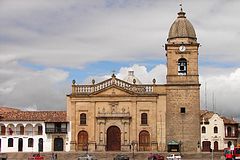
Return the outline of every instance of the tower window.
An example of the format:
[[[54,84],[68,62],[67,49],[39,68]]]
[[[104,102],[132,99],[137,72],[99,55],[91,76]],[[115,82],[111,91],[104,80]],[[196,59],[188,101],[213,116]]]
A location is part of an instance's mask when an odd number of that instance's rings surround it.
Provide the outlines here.
[[[178,61],[178,75],[187,75],[187,60],[184,58],[180,58]]]
[[[180,109],[180,113],[186,113],[186,108],[185,107],[181,107]]]

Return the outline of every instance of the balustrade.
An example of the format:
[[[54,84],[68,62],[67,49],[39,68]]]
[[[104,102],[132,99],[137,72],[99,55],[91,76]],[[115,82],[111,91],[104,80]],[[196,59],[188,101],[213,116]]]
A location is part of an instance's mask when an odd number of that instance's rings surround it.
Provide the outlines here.
[[[105,88],[107,88],[112,85],[115,85],[124,89],[135,92],[136,93],[143,93],[141,94],[152,93],[153,91],[153,85],[141,85],[131,84],[121,80],[119,79],[113,78],[94,85],[75,85],[75,84],[71,87],[73,87],[73,94],[88,94],[99,91]]]

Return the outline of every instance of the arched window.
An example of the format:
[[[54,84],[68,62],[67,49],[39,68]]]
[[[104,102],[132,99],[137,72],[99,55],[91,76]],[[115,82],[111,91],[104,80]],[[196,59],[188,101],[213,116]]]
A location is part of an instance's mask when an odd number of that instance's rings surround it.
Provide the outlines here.
[[[141,124],[145,124],[144,125],[148,124],[147,120],[148,122],[147,117],[147,113],[142,113],[141,116]]]
[[[32,139],[34,138],[29,138],[28,141],[28,147],[33,147],[34,140]]]
[[[206,133],[206,127],[204,125],[202,128],[202,133]]]
[[[214,133],[218,133],[218,127],[215,126],[214,129]]]
[[[80,123],[81,125],[85,125],[86,123],[86,114],[85,113],[81,113],[80,116]]]
[[[187,60],[184,58],[180,58],[178,61],[178,75],[187,75]]]
[[[13,147],[13,138],[9,138],[8,141],[8,147]]]

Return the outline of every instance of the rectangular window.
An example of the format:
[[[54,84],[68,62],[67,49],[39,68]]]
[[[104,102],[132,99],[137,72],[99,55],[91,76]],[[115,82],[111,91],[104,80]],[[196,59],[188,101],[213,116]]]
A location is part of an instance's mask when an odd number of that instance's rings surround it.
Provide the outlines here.
[[[13,147],[13,138],[9,138],[8,141],[8,147]]]
[[[86,125],[86,118],[87,118],[85,113],[81,113],[80,116],[80,125]]]
[[[148,124],[147,120],[148,122],[147,113],[142,113],[141,116],[141,125],[147,125]]]
[[[180,109],[180,113],[186,113],[186,111],[185,107],[181,107]]]

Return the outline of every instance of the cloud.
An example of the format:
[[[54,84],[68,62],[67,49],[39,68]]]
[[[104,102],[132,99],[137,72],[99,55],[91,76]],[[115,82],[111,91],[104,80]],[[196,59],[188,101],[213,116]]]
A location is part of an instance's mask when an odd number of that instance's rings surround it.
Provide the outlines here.
[[[202,108],[206,108],[212,111],[214,106],[214,110],[220,113],[231,116],[235,117],[239,117],[239,105],[240,85],[240,68],[236,68],[230,72],[225,72],[229,70],[226,70],[222,69],[222,73],[217,75],[213,74],[213,75],[208,74],[208,76],[202,76],[201,79],[202,86],[201,88],[201,92]],[[206,97],[205,94],[205,88],[206,90]]]
[[[148,70],[148,69],[146,66],[137,64],[133,64],[132,66],[126,67],[121,67],[120,70],[115,73],[117,78],[124,80],[123,79],[128,76],[128,71],[134,71],[134,75],[140,80],[142,84],[150,84],[154,83],[151,81],[154,79],[156,79],[156,83],[161,84],[165,84],[166,80],[165,76],[166,74],[166,66],[162,64],[157,65],[152,68],[153,69]],[[105,80],[110,78],[112,76],[108,74],[108,75],[99,76],[95,76],[87,77],[85,81],[88,84],[90,84],[93,78],[97,83]]]
[[[152,83],[152,79],[156,77],[157,83],[165,83],[165,77],[166,67],[162,63],[151,68],[146,65],[139,64],[140,60],[146,62],[157,59],[165,59],[165,49],[161,46],[165,44],[170,26],[176,18],[179,10],[178,2],[174,1],[142,0],[120,1],[113,1],[103,0],[99,1],[59,0],[43,0],[39,1],[25,0],[0,0],[0,95],[0,104],[14,106],[28,106],[32,109],[36,105],[43,109],[48,108],[56,109],[65,107],[65,94],[69,93],[69,79],[75,79],[70,72],[71,69],[87,73],[89,64],[106,61],[114,63],[123,62],[130,62],[135,65],[123,65],[116,74],[122,79],[127,73],[127,69],[133,69],[137,77],[144,83]],[[187,0],[182,4],[187,17],[193,25],[197,33],[198,41],[202,45],[199,50],[200,72],[202,88],[207,81],[209,93],[209,107],[211,100],[211,94],[215,92],[216,102],[216,107],[224,113],[226,105],[232,107],[231,113],[237,112],[236,107],[238,103],[236,96],[239,89],[237,79],[240,57],[240,50],[238,37],[240,36],[238,16],[240,1],[212,0],[195,1]],[[112,75],[98,76],[85,78],[89,82],[94,78],[99,81],[110,77]],[[24,66],[21,61],[41,67]],[[108,72],[114,68],[108,68]]]
[[[1,63],[0,76],[0,103],[1,105],[21,107],[22,108],[37,108],[41,110],[61,110],[65,109],[65,95],[69,92],[67,80],[69,76],[68,72],[59,69],[53,68],[48,68],[41,70],[34,70],[24,67],[20,65],[15,61],[9,61],[5,63]]]

